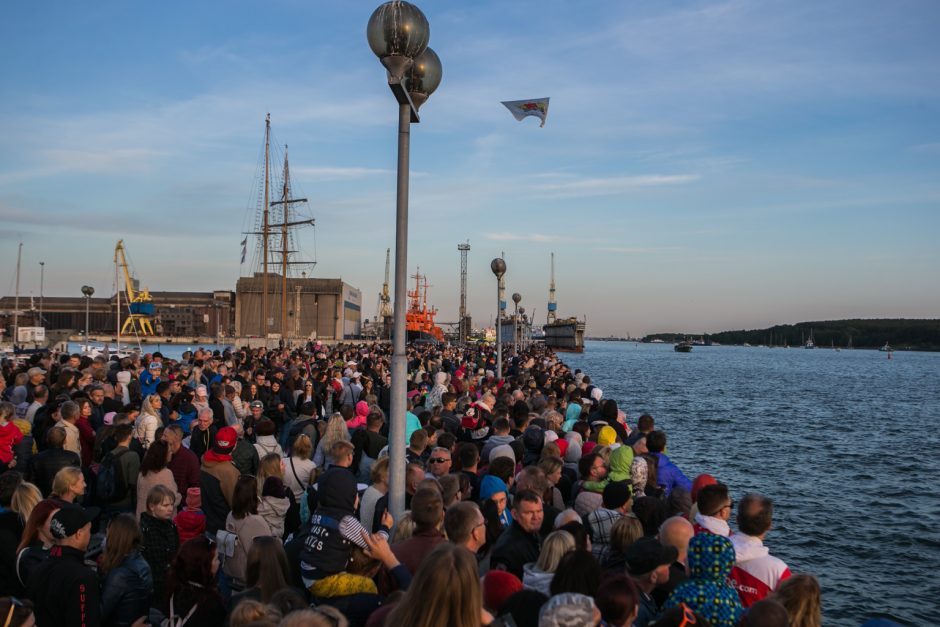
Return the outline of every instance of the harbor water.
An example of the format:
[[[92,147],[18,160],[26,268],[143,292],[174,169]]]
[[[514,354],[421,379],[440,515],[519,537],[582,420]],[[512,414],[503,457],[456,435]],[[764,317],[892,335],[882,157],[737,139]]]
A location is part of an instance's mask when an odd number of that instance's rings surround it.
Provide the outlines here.
[[[823,590],[824,625],[858,625],[869,617],[887,617],[908,625],[938,624],[940,604],[940,466],[938,424],[940,420],[940,353],[894,352],[892,358],[879,351],[789,348],[697,347],[689,354],[676,353],[671,345],[588,341],[585,353],[562,355],[569,367],[582,369],[627,413],[632,426],[641,413],[650,413],[668,436],[669,455],[690,478],[705,471],[730,486],[735,501],[748,492],[762,492],[775,500],[774,526],[765,540],[772,553],[786,561],[792,572],[817,575]]]

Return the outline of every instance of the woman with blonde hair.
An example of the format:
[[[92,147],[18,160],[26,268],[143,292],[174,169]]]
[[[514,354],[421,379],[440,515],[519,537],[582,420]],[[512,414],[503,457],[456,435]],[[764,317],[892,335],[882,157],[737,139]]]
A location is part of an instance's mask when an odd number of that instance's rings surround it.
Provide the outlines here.
[[[316,466],[312,460],[313,446],[309,436],[302,433],[296,437],[291,448],[291,456],[285,460],[284,483],[293,492],[295,500],[299,501],[304,495],[308,486],[312,484],[314,473]]]
[[[283,480],[284,475],[283,460],[277,453],[271,453],[263,456],[259,464],[257,481],[260,500],[258,507],[258,514],[264,518],[271,530],[271,535],[279,538],[283,536],[286,522],[291,522],[292,527],[295,521],[286,521],[291,502]]]
[[[374,527],[374,521],[375,507],[378,501],[388,492],[389,468],[389,459],[387,456],[379,459],[375,462],[370,470],[370,476],[372,483],[364,492],[360,501],[360,521],[366,529],[372,531]]]
[[[821,609],[821,590],[817,579],[814,575],[801,574],[792,576],[780,583],[778,587],[769,597],[783,605],[789,615],[791,627],[818,627],[822,626]]]
[[[69,466],[59,470],[53,478],[51,499],[68,504],[72,504],[79,498],[85,495],[86,487],[86,483],[81,469],[75,467]]]
[[[17,485],[12,496],[11,503],[11,510],[19,515],[24,525],[33,509],[43,498],[41,493],[38,487],[31,483],[25,481]]]
[[[325,431],[318,444],[314,455],[313,462],[318,468],[325,469],[328,461],[332,463],[333,460],[329,459],[328,455],[333,445],[338,441],[350,441],[350,437],[345,420],[340,412],[335,412],[331,416],[327,424]]]
[[[144,450],[148,449],[155,439],[157,429],[161,425],[160,410],[162,406],[162,399],[158,394],[153,394],[148,396],[143,400],[140,413],[135,424],[135,436],[139,441]]]
[[[550,597],[549,587],[559,563],[564,555],[575,549],[575,541],[573,536],[566,531],[558,530],[548,535],[543,544],[537,562],[524,564],[524,573],[522,582],[524,588],[538,591]]]
[[[492,622],[493,618],[484,608],[476,558],[464,548],[445,542],[437,546],[424,560],[408,590],[386,620],[385,625],[407,625],[411,627],[437,627],[444,624],[453,627],[475,627]],[[449,574],[445,578],[442,573]]]

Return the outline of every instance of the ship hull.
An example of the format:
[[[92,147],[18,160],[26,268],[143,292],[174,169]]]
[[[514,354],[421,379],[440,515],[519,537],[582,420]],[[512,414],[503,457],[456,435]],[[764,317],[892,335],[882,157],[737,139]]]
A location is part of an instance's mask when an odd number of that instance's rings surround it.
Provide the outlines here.
[[[543,329],[545,333],[544,341],[546,346],[550,347],[554,351],[583,353],[584,345],[585,323],[573,318],[565,320],[561,320],[548,324],[544,325]]]

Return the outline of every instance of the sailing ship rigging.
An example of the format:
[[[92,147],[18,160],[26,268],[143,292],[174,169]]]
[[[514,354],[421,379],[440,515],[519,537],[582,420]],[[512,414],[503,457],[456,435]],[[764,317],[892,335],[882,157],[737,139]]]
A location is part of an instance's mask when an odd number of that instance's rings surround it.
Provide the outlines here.
[[[312,270],[317,261],[303,260],[297,229],[315,226],[315,219],[302,213],[301,207],[309,202],[307,198],[293,196],[287,145],[284,146],[283,164],[280,179],[275,186],[272,175],[272,145],[271,119],[269,113],[265,119],[263,182],[263,192],[255,216],[255,229],[242,234],[256,237],[255,253],[252,264],[253,271],[261,276],[261,290],[258,335],[262,338],[276,332],[282,339],[293,336],[294,323],[290,320],[291,310],[288,304],[289,280],[299,272],[305,278]],[[272,192],[276,188],[277,198],[272,200]]]

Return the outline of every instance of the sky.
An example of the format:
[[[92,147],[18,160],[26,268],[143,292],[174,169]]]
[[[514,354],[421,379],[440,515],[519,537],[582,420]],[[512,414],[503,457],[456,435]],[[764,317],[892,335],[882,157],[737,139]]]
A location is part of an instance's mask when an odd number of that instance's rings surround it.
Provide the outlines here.
[[[559,315],[585,317],[589,335],[634,335],[673,331],[699,333],[829,318],[940,317],[940,5],[932,0],[858,1],[597,2],[484,0],[473,2],[420,1],[431,25],[430,44],[443,61],[443,80],[412,127],[408,271],[427,273],[439,322],[457,319],[460,257],[456,245],[469,240],[468,307],[476,326],[491,321],[497,296],[489,261],[504,253],[508,295],[518,291],[528,312],[544,322],[553,251]],[[288,144],[295,195],[307,197],[316,228],[299,234],[301,250],[318,262],[312,276],[342,279],[363,291],[363,316],[374,317],[388,248],[394,251],[397,109],[380,64],[366,43],[365,26],[378,2],[292,0],[135,3],[102,0],[94,3],[54,2],[11,3],[0,27],[0,294],[13,295],[17,244],[23,242],[22,296],[40,294],[40,261],[45,262],[44,294],[78,296],[84,283],[113,294],[115,242],[122,237],[140,283],[152,290],[230,290],[251,264],[239,265],[241,234],[254,228],[266,113],[270,113],[279,155]],[[499,101],[551,97],[545,128],[534,117],[517,122]]]

